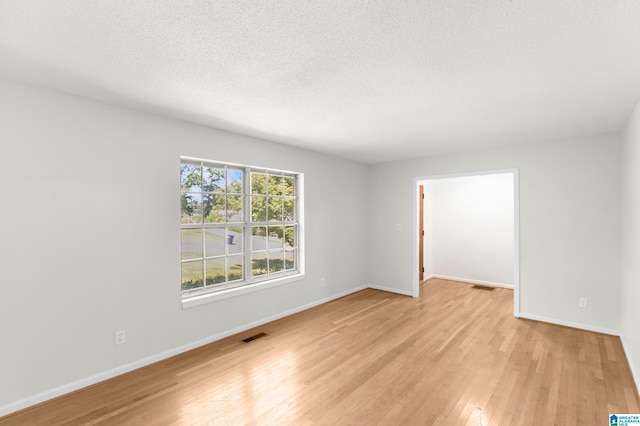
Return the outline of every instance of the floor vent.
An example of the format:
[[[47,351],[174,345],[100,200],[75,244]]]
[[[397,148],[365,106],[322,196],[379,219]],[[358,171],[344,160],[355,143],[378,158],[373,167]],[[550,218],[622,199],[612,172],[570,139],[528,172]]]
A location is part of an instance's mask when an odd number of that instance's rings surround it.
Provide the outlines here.
[[[267,334],[263,332],[262,332],[253,336],[246,338],[241,341],[244,343],[248,343],[262,337],[267,336]]]
[[[473,285],[472,288],[475,289],[481,290],[492,291],[496,288],[493,287],[480,285]]]

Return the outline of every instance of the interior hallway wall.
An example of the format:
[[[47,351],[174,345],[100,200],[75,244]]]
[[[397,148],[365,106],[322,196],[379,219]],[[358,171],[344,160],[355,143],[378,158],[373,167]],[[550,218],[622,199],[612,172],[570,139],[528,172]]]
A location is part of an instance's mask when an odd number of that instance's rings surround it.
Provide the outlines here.
[[[455,153],[371,165],[370,234],[376,236],[376,242],[369,247],[369,270],[372,283],[404,293],[412,293],[414,268],[414,210],[416,199],[415,178],[431,176],[485,172],[493,170],[519,169],[520,242],[520,277],[521,313],[535,318],[583,326],[608,332],[620,330],[620,223],[621,139],[618,133],[577,139],[504,146],[473,152]],[[589,309],[578,308],[579,297],[589,298]]]
[[[640,248],[640,103],[638,103],[629,121],[624,139],[623,150],[623,159],[622,228],[622,285],[620,297],[621,329],[623,341],[636,383],[636,386],[640,388]]]
[[[425,187],[425,199],[430,201],[425,207],[425,223],[430,220],[431,231],[425,234],[425,245],[432,248],[424,254],[432,256],[424,262],[431,264],[431,274],[440,277],[507,287],[514,287],[514,176],[510,173],[471,176],[433,179],[428,181],[430,187]]]

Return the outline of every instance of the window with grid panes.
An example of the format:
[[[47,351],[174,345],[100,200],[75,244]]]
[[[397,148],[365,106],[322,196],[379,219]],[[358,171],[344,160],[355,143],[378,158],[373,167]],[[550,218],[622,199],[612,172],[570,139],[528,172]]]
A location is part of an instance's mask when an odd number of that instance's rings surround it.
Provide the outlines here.
[[[180,172],[181,230],[181,290],[184,297],[239,287],[299,273],[298,174],[245,166],[189,159],[183,158],[181,162]]]

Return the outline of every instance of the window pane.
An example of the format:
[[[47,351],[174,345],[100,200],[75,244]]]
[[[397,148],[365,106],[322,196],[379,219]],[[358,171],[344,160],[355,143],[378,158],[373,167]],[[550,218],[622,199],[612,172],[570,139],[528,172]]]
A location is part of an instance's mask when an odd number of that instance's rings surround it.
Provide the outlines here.
[[[269,250],[278,249],[282,249],[284,240],[284,226],[269,226],[268,229],[269,234],[268,245]]]
[[[225,211],[226,209],[225,203],[226,199],[225,195],[204,194],[204,211],[205,223],[224,223],[226,219]]]
[[[285,250],[284,260],[285,270],[291,270],[295,269],[295,251],[291,250],[287,250],[286,252]]]
[[[269,252],[269,271],[272,272],[278,272],[283,270],[284,268],[283,255],[284,251],[279,251],[275,252],[271,251],[273,252]]]
[[[243,253],[243,229],[240,227],[229,227],[227,233],[227,238],[228,254],[239,254]]]
[[[223,227],[218,229],[206,229],[205,234],[205,256],[207,257],[220,256],[225,255],[225,231]]]
[[[200,261],[188,262],[182,263],[182,272],[181,270],[182,280],[181,278],[182,283],[181,287],[183,291],[201,287],[203,286],[203,262],[201,259]]]
[[[252,227],[251,250],[255,252],[255,251],[266,250],[267,248],[266,233],[267,229],[263,225],[258,227]]]
[[[197,192],[201,191],[202,180],[201,175],[201,167],[191,164],[187,164],[183,163],[181,166],[181,191],[188,191]]]
[[[266,195],[266,187],[267,175],[260,173],[251,173],[251,194]]]
[[[227,169],[227,193],[234,194],[243,194],[243,171],[235,169]]]
[[[181,232],[181,259],[183,260],[194,259],[203,257],[202,229],[182,229]]]
[[[186,297],[208,291],[215,291],[272,278],[271,274],[297,270],[298,242],[297,210],[300,206],[296,197],[297,175],[257,168],[255,172],[247,166],[226,165],[222,163],[183,159],[180,165],[181,225],[181,287]],[[243,275],[250,271],[249,276]]]
[[[221,168],[205,167],[203,169],[203,188],[205,192],[210,192],[225,193],[225,170]]]
[[[197,224],[202,223],[202,195],[195,193],[181,193],[181,223],[186,224]]]
[[[241,196],[229,195],[231,196],[227,196],[227,222],[243,222],[243,197]]]
[[[283,222],[282,209],[282,198],[268,198],[268,221]]]
[[[252,222],[266,222],[266,197],[251,197],[252,211]]]
[[[285,198],[283,201],[284,208],[283,211],[283,221],[293,222],[295,219],[295,199],[293,198]]]
[[[284,243],[285,249],[297,247],[296,241],[295,226],[285,226],[284,229],[285,229],[284,234]]]
[[[233,256],[229,258],[229,264],[228,281],[237,281],[243,279],[243,256]]]
[[[287,196],[294,196],[295,194],[295,180],[293,177],[285,176],[284,179],[284,195]]]
[[[268,263],[267,252],[263,252],[259,253],[252,253],[252,276],[256,276],[263,275],[268,273]]]
[[[207,286],[215,284],[223,283],[226,281],[225,260],[224,258],[218,259],[205,260],[206,274],[206,284]]]
[[[283,194],[283,177],[276,175],[268,175],[268,191],[269,195],[282,196]]]

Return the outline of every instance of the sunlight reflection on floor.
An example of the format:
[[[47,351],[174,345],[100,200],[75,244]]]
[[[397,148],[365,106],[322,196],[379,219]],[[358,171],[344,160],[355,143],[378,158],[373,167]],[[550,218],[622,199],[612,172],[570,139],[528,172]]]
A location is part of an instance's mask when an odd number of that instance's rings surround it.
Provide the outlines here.
[[[182,410],[180,420],[180,425],[192,425],[204,418],[211,419],[211,424],[216,424],[216,419],[222,420],[233,423],[242,423],[242,420],[260,417],[266,421],[270,418],[284,421],[288,418],[293,418],[295,414],[294,405],[290,404],[300,395],[303,384],[298,381],[296,354],[292,350],[282,353],[271,353],[268,358],[253,363],[242,373],[231,375],[221,375],[215,386],[209,388],[206,392],[195,395],[185,395],[182,401]],[[199,371],[199,374],[206,374],[206,371]]]

